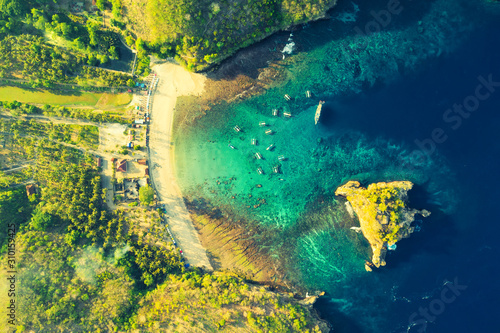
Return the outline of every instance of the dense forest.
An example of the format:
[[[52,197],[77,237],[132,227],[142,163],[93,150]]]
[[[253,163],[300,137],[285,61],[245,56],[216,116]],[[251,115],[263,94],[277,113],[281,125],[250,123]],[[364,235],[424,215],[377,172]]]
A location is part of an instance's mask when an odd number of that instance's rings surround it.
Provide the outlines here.
[[[224,0],[215,2],[211,0],[196,1],[192,0],[139,0],[123,0],[121,11],[127,26],[146,42],[138,41],[146,51],[158,54],[161,57],[174,57],[189,69],[197,71],[202,70],[226,58],[237,50],[262,39],[279,30],[314,19],[324,16],[325,12],[335,4],[337,0],[242,0],[232,1]],[[137,50],[142,51],[140,45]]]
[[[22,79],[29,82],[34,87],[46,87],[51,88],[55,84],[67,84],[111,86],[126,86],[131,77],[129,75],[97,68],[120,58],[120,35],[113,30],[103,27],[98,16],[72,15],[56,1],[32,1],[4,0],[0,2],[0,77],[14,79]],[[138,74],[145,74],[145,68]]]
[[[146,76],[149,72],[149,55],[153,54],[161,58],[174,57],[190,70],[197,71],[206,69],[231,55],[237,50],[262,39],[281,29],[323,17],[328,9],[334,6],[337,0],[239,0],[235,1],[153,0],[98,0],[91,11],[76,15],[70,12],[67,4],[57,1],[38,0],[25,2],[18,0],[2,0],[0,4],[0,39],[6,39],[0,46],[4,58],[27,52],[27,60],[17,57],[14,68],[9,68],[8,63],[0,57],[0,76],[21,74],[31,80],[36,79],[46,83],[55,82],[75,82],[83,66],[101,66],[120,58],[121,39],[137,52],[136,74]],[[109,80],[107,85],[124,85],[122,81]],[[103,19],[103,12],[111,18],[107,23]],[[102,72],[92,72],[93,77],[101,77]]]

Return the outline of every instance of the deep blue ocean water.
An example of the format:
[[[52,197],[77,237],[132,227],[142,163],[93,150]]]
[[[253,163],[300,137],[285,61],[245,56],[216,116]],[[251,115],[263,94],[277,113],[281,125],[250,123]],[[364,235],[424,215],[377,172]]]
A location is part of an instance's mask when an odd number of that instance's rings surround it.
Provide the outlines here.
[[[500,21],[480,27],[458,50],[451,55],[431,62],[426,69],[413,78],[405,78],[382,88],[342,102],[341,106],[349,109],[350,119],[343,119],[343,126],[350,126],[376,137],[380,134],[415,145],[414,140],[430,139],[433,128],[442,128],[448,137],[445,142],[437,145],[437,149],[448,161],[448,165],[458,181],[457,193],[461,199],[455,213],[426,221],[421,233],[414,236],[387,257],[388,266],[381,272],[376,272],[378,279],[390,279],[393,283],[393,302],[389,305],[384,298],[377,304],[368,304],[373,312],[390,308],[390,324],[386,326],[388,332],[500,332],[500,250],[498,236],[500,232],[500,172],[500,86],[485,100],[480,102],[479,107],[455,129],[441,117],[455,103],[462,103],[466,97],[473,94],[479,82],[478,76],[486,78],[491,74],[493,81],[500,82]],[[316,306],[331,323],[341,323],[335,332],[370,332],[371,328],[356,324],[358,318],[346,315],[340,303],[324,298]],[[461,286],[453,300],[448,300],[454,295],[448,280]],[[339,120],[332,120],[331,127]],[[443,294],[448,304],[442,301]],[[378,110],[370,113],[365,110]],[[376,288],[372,285],[365,288]]]
[[[319,299],[315,306],[339,333],[466,332],[500,332],[500,284],[499,212],[500,166],[500,22],[498,14],[478,11],[485,18],[474,18],[474,3],[463,1],[459,7],[470,16],[457,22],[459,15],[454,1],[438,0],[418,3],[403,2],[406,10],[379,35],[374,34],[366,45],[346,38],[349,47],[342,49],[337,41],[351,34],[353,25],[330,20],[310,24],[290,36],[297,48],[293,56],[279,64],[287,69],[290,81],[256,97],[215,108],[184,132],[176,144],[176,159],[179,181],[186,198],[206,200],[234,219],[253,219],[272,235],[271,253],[285,263],[289,279],[311,290],[325,290],[328,296]],[[388,253],[386,267],[367,274],[363,267],[370,254],[366,242],[349,228],[358,222],[348,216],[342,203],[333,198],[335,188],[351,178],[364,183],[406,179],[417,184],[410,194],[410,207],[431,210],[432,215],[418,223],[421,231],[398,243],[397,249]],[[370,10],[384,8],[385,1],[359,1],[361,11],[356,24],[360,26],[371,19]],[[454,104],[472,103],[477,90],[482,99],[473,112],[449,113]],[[326,101],[319,126],[312,122],[318,99]],[[280,33],[271,40],[279,51],[288,41],[289,33]],[[423,149],[435,151],[421,163],[409,157]],[[439,5],[426,20],[424,32],[418,30],[419,21],[431,8],[433,3]],[[293,118],[272,117],[271,108],[293,113]],[[333,14],[354,8],[349,2],[341,2]],[[498,82],[489,88],[476,89],[484,80]],[[279,164],[282,174],[273,174],[272,167]],[[294,98],[290,103],[282,99],[285,92]],[[313,98],[304,98],[306,89],[312,90]],[[266,128],[274,129],[274,136],[264,135]],[[273,151],[264,150],[271,142],[277,145]],[[235,133],[233,125],[240,125],[244,132]],[[255,159],[255,152],[261,152],[265,159]],[[268,128],[259,127],[259,121],[267,121]],[[454,43],[458,44],[441,54],[441,50]],[[287,161],[278,162],[280,153],[287,157]],[[257,147],[250,144],[252,137],[259,141]],[[259,166],[266,172],[263,176],[256,173]]]

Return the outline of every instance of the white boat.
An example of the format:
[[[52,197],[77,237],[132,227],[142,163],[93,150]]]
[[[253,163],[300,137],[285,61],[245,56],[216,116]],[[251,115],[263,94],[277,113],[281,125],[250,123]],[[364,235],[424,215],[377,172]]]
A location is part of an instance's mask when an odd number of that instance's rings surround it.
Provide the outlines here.
[[[262,155],[258,152],[256,154],[255,152],[255,157],[258,159],[263,159]]]
[[[306,96],[307,98],[311,98],[311,93],[308,89],[306,92]]]
[[[320,118],[322,109],[322,105],[326,102],[323,101],[320,101],[317,107],[314,120],[315,120],[315,124],[316,126]]]
[[[262,168],[260,166],[257,170],[258,173],[262,175],[264,174],[264,172]]]
[[[265,131],[265,134],[270,135],[274,134],[274,132],[270,129],[269,129]]]
[[[283,155],[279,155],[281,156],[278,156],[278,160],[281,161],[285,161],[286,159],[287,158]]]
[[[253,138],[251,140],[251,145],[257,145],[257,139]]]
[[[234,130],[237,132],[241,132],[241,128],[237,125],[235,127],[234,125]]]
[[[278,116],[279,114],[279,110],[277,109],[273,109],[272,112],[273,117],[274,116]]]
[[[292,116],[293,115],[289,112],[284,112],[283,115],[288,118],[291,118]]]
[[[291,99],[291,97],[287,94],[285,94],[284,97],[287,101],[290,101]]]
[[[266,150],[271,151],[274,149],[275,145],[274,144],[270,144],[266,149]]]
[[[259,121],[259,126],[262,127],[268,126],[267,125],[267,123],[263,121],[261,121],[260,123]]]
[[[236,147],[230,144],[229,145],[228,144],[229,148],[234,149],[236,149]]]
[[[273,167],[273,172],[277,174],[280,173],[280,169],[279,165],[277,165]]]

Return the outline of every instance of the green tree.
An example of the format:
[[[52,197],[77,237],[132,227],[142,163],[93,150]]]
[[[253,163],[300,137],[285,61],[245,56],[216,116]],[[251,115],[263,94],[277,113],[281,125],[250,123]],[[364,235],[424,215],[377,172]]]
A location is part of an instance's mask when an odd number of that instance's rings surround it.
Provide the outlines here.
[[[100,62],[101,64],[105,64],[109,62],[109,58],[105,53],[104,55],[100,55]]]
[[[139,198],[142,204],[148,206],[146,205],[150,205],[153,202],[154,198],[154,190],[148,185],[146,186],[144,186],[139,189]]]
[[[97,34],[98,28],[98,24],[93,22],[89,20],[86,25],[87,30],[89,37],[90,40],[89,43],[91,46],[95,46],[98,45],[98,32]]]
[[[45,231],[47,227],[51,226],[53,222],[52,216],[48,213],[44,212],[41,206],[38,206],[33,213],[30,223],[33,229],[37,230],[38,231]]]
[[[111,1],[112,7],[112,11],[113,17],[117,19],[121,17],[122,6],[121,1],[122,0],[113,0]]]
[[[105,6],[107,1],[105,0],[96,0],[96,6],[99,10],[103,11],[105,10]]]
[[[20,225],[28,221],[32,211],[32,207],[29,202],[24,186],[16,189],[0,192],[0,228],[4,231],[0,233],[0,246],[3,246],[9,229],[14,229],[17,231]],[[16,228],[11,228],[14,224]]]
[[[108,50],[109,57],[112,59],[117,59],[119,58],[117,50],[115,46],[111,46]]]
[[[128,81],[127,79],[127,86],[132,87],[136,86],[135,85],[135,81],[133,79],[129,79]]]
[[[25,10],[25,6],[23,0],[0,0],[0,12],[2,12],[10,16],[20,16]]]

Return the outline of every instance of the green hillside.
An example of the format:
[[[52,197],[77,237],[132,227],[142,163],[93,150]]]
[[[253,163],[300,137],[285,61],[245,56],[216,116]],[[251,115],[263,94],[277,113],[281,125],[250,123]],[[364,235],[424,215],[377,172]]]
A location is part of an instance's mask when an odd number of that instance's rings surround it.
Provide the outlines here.
[[[142,39],[148,42],[146,48],[165,57],[170,57],[174,56],[190,70],[201,70],[226,58],[237,50],[247,46],[266,37],[275,32],[293,25],[320,18],[335,4],[337,0],[238,0],[234,1],[190,0],[122,0],[121,12],[125,23]]]

